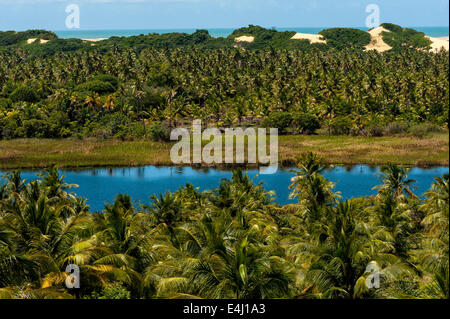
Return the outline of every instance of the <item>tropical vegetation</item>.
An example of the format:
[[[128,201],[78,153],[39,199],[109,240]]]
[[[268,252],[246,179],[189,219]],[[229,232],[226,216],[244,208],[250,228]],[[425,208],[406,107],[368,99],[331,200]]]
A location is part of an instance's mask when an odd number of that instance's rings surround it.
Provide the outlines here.
[[[100,212],[91,212],[87,201],[70,192],[73,186],[66,183],[55,167],[47,168],[40,176],[40,180],[28,182],[22,179],[19,171],[8,171],[0,188],[0,298],[7,298],[237,298],[341,298],[350,299],[373,298],[449,298],[449,292],[449,175],[438,177],[423,199],[414,194],[413,180],[408,179],[408,169],[390,164],[382,168],[382,182],[375,196],[343,200],[334,189],[334,184],[321,174],[326,167],[319,156],[306,152],[299,160],[290,188],[297,204],[278,206],[272,195],[241,171],[235,171],[230,180],[222,180],[218,188],[201,193],[189,183],[175,192],[150,196],[150,205],[136,206],[128,195],[120,194]],[[68,289],[64,283],[70,274],[66,272],[67,265],[77,265],[80,270],[80,288]],[[379,276],[379,288],[368,285],[375,276]]]
[[[366,52],[355,48],[341,48],[330,51],[285,49],[244,50],[240,48],[222,48],[211,50],[191,48],[156,49],[113,46],[109,48],[90,46],[89,50],[70,52],[60,51],[56,54],[44,57],[36,57],[21,48],[0,51],[0,139],[25,138],[35,137],[44,138],[87,137],[164,140],[170,127],[189,125],[192,119],[202,119],[206,125],[219,127],[276,125],[284,134],[312,134],[374,136],[411,135],[422,137],[430,133],[447,131],[449,104],[449,56],[447,50],[436,53],[406,49],[381,54],[373,51]],[[43,47],[50,43],[36,45]]]

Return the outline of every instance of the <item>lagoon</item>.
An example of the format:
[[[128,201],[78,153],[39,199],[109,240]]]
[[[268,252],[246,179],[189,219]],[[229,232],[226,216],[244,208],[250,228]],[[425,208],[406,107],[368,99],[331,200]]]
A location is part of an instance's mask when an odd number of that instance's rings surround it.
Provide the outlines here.
[[[190,167],[166,167],[145,166],[141,167],[107,168],[78,169],[74,170],[65,169],[59,170],[65,177],[67,183],[80,185],[70,190],[87,199],[92,211],[102,211],[106,202],[112,202],[118,193],[127,193],[139,204],[148,204],[150,195],[162,193],[169,191],[174,192],[181,186],[190,183],[204,191],[218,187],[220,179],[232,177],[232,171],[210,168],[198,169]],[[376,190],[371,189],[375,186],[381,184],[381,179],[379,175],[379,167],[364,165],[356,165],[352,166],[334,166],[323,173],[325,177],[336,183],[335,191],[341,192],[341,196],[345,199],[376,194]],[[271,190],[275,192],[276,202],[282,205],[296,202],[289,199],[289,186],[293,173],[287,169],[280,169],[273,175],[259,175],[259,169],[249,169],[247,174],[257,182],[263,182],[266,190]],[[416,180],[414,192],[421,196],[429,189],[435,178],[449,172],[449,167],[440,167],[426,168],[412,167],[409,173],[409,178]],[[39,178],[35,175],[40,171],[23,171],[21,176],[29,181]]]

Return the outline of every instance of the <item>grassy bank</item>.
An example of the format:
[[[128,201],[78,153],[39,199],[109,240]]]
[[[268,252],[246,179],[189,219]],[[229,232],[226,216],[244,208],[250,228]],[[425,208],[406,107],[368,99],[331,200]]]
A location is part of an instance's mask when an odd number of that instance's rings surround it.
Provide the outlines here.
[[[172,165],[169,155],[172,144],[144,141],[99,140],[91,139],[81,140],[71,139],[19,139],[4,141],[0,141],[0,169],[25,168],[39,168],[55,164],[62,167],[126,166],[151,165]],[[279,136],[279,155],[282,165],[291,165],[299,154],[306,151],[312,151],[324,157],[326,163],[339,164],[384,164],[390,162],[398,164],[423,166],[430,165],[449,165],[449,134],[435,134],[424,138],[406,137],[381,137],[377,138],[369,137],[330,136]]]

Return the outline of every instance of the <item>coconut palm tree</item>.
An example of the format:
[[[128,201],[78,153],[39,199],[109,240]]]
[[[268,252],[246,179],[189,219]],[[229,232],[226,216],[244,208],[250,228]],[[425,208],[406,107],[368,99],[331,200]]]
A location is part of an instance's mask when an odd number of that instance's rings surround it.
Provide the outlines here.
[[[336,208],[328,208],[327,221],[317,236],[317,244],[308,247],[311,257],[305,277],[306,281],[313,285],[312,293],[321,298],[357,298],[370,297],[372,293],[366,283],[369,273],[367,266],[371,263],[378,268],[380,275],[387,276],[394,270],[398,272],[402,267],[398,267],[394,261],[395,257],[386,251],[388,244],[372,239],[370,226],[366,224],[357,204],[351,201],[339,202]]]
[[[388,190],[392,192],[394,197],[398,198],[401,196],[416,198],[418,197],[412,192],[411,187],[416,181],[412,179],[408,179],[408,175],[409,169],[393,164],[389,164],[381,167],[380,171],[382,175],[383,180],[383,184],[374,187],[373,189],[379,189],[379,193],[384,190]]]
[[[449,205],[449,175],[445,174],[444,176],[435,178],[435,182],[432,186],[430,191],[426,193],[427,197],[425,201],[424,207],[428,214],[423,220],[423,224],[427,230],[427,235],[424,240],[423,249],[419,254],[419,258],[421,259],[425,269],[431,273],[431,281],[427,282],[423,289],[425,297],[449,299]]]

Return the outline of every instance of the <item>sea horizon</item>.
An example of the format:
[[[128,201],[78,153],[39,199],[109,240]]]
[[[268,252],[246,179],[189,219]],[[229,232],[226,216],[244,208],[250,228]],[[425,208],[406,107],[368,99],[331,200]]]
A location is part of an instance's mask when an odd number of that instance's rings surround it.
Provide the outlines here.
[[[109,38],[115,36],[121,37],[126,36],[134,36],[143,34],[144,35],[155,33],[159,34],[176,33],[184,33],[191,34],[198,30],[207,30],[211,36],[216,38],[223,37],[228,37],[236,28],[175,28],[173,29],[107,29],[103,30],[99,29],[56,30],[52,30],[59,38],[78,38],[82,39],[85,38],[93,39],[98,38]],[[412,26],[408,27],[425,33],[427,36],[434,37],[449,37],[449,26],[423,27],[416,27]],[[317,34],[322,30],[329,27],[271,27],[278,31],[293,31],[303,33]],[[353,27],[355,28],[367,31],[369,29],[365,27]]]

